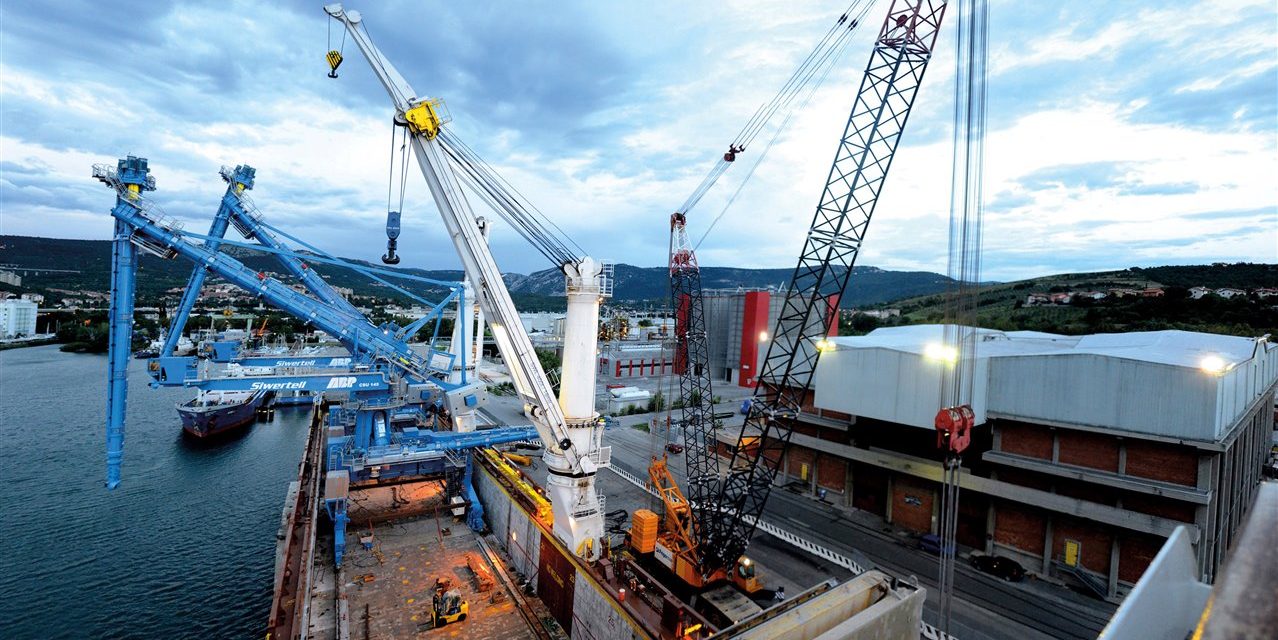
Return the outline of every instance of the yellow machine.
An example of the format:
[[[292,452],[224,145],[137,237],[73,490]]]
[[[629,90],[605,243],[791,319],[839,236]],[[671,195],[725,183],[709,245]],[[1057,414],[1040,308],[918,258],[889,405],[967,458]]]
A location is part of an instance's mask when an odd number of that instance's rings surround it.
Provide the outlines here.
[[[526,467],[530,466],[533,461],[531,456],[509,452],[503,452],[502,457],[515,464]]]
[[[437,628],[454,622],[463,621],[467,618],[469,609],[468,602],[462,599],[460,591],[456,589],[446,590],[448,583],[437,581],[436,586],[436,591],[432,599],[432,625]]]
[[[655,559],[687,584],[698,589],[728,579],[745,594],[752,595],[763,588],[756,575],[755,567],[749,558],[741,556],[731,571],[719,570],[704,578],[700,572],[700,555],[694,533],[693,513],[690,505],[672,477],[664,455],[660,458],[654,457],[649,467],[649,484],[660,496],[664,505],[664,519],[659,520],[655,512],[641,508],[633,513],[629,541],[632,550],[641,554],[651,553]]]

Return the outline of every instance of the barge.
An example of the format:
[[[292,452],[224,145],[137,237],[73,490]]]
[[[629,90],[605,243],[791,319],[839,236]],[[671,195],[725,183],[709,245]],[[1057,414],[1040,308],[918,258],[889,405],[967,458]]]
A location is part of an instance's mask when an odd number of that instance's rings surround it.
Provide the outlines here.
[[[197,438],[208,438],[242,428],[254,422],[260,410],[268,406],[272,400],[270,392],[262,391],[239,392],[221,391],[201,391],[194,399],[177,405],[177,409],[182,422],[183,432]]]

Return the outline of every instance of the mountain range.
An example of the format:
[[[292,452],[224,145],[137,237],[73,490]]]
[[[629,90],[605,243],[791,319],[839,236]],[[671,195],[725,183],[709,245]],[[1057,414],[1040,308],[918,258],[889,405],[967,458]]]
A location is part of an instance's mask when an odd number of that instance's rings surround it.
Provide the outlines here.
[[[111,246],[108,240],[75,240],[7,235],[0,235],[0,270],[25,269],[22,287],[0,286],[6,290],[41,293],[58,299],[66,294],[49,295],[51,289],[108,292],[110,282]],[[841,305],[847,308],[942,292],[952,283],[948,277],[932,272],[892,271],[869,266],[855,266],[850,288]],[[617,263],[614,272],[614,302],[664,301],[668,294],[668,270],[664,267],[643,267]],[[702,267],[703,289],[724,289],[776,287],[786,284],[792,275],[792,269],[758,269],[727,267]],[[171,288],[185,286],[192,266],[184,260],[162,260],[144,252],[139,263],[138,296],[143,299],[159,297]],[[546,269],[528,274],[508,273],[502,275],[516,301],[535,307],[556,306],[552,299],[563,294],[563,276],[557,269]],[[397,298],[395,292],[355,272],[336,266],[316,263],[315,267],[332,285],[353,289],[355,295]],[[256,271],[283,271],[272,256],[238,248],[229,248],[225,251]],[[411,268],[392,268],[359,260],[346,261],[442,281],[456,281],[462,277],[461,270],[430,270]],[[432,293],[432,286],[396,283],[421,293]]]

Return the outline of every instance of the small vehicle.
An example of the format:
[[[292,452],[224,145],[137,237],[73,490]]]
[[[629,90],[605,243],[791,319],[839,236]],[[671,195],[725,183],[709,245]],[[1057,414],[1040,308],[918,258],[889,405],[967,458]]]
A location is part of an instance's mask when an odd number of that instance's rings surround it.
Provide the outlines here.
[[[672,442],[666,444],[665,448],[669,453],[678,454],[682,453],[684,450],[684,446],[677,443]]]
[[[462,599],[460,591],[456,589],[447,589],[451,585],[446,581],[437,580],[432,601],[432,626],[438,628],[454,622],[463,621],[467,618],[469,609],[468,602]]]
[[[942,547],[941,539],[938,535],[932,534],[927,534],[919,537],[917,543],[917,547],[922,550],[933,555],[940,555]],[[946,546],[946,550],[952,552],[955,550],[952,542]]]
[[[978,570],[1001,578],[1007,581],[1016,582],[1022,581],[1025,576],[1025,569],[1013,559],[999,556],[981,554],[973,556],[971,560],[972,566]]]

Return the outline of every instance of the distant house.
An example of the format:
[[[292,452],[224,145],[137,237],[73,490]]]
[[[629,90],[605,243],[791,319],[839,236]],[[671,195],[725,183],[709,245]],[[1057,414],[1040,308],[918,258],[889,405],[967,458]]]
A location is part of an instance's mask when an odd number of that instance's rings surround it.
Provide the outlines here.
[[[894,309],[870,310],[857,311],[856,314],[863,315],[879,319],[883,319],[900,316],[900,309]]]
[[[1115,288],[1108,291],[1109,296],[1117,298],[1136,297],[1142,295],[1139,291],[1127,288]]]
[[[1189,292],[1191,299],[1200,299],[1207,295],[1212,294],[1213,290],[1209,288],[1201,286],[1197,286],[1189,289]]]
[[[1230,288],[1220,288],[1215,290],[1216,295],[1228,299],[1237,296],[1246,296],[1246,291],[1240,289]]]
[[[44,296],[40,294],[32,293],[21,293],[21,299],[39,304],[44,302]]]
[[[1085,291],[1081,292],[1076,292],[1072,295],[1077,298],[1084,298],[1094,300],[1100,300],[1107,297],[1106,293],[1099,291]]]
[[[1166,294],[1162,288],[1153,287],[1149,287],[1142,290],[1140,294],[1142,297],[1151,298],[1158,297],[1162,297]]]
[[[1254,290],[1253,289],[1253,294],[1262,299],[1273,297],[1278,297],[1278,288],[1259,288]]]
[[[1068,293],[1052,293],[1048,295],[1052,304],[1068,305],[1072,299],[1072,294]]]
[[[1041,293],[1032,293],[1027,296],[1025,303],[1025,306],[1033,306],[1046,305],[1051,303],[1051,299],[1047,294]]]

